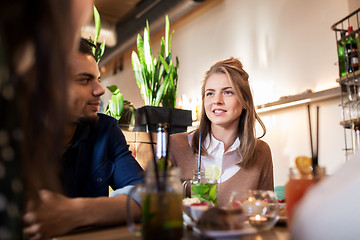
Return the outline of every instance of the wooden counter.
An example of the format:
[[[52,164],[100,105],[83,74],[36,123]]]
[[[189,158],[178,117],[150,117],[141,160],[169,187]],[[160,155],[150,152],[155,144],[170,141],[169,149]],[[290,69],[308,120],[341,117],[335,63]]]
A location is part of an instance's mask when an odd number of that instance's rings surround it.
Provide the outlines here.
[[[78,231],[77,233],[68,234],[63,236],[53,238],[53,240],[107,240],[139,240],[142,238],[130,232],[126,226],[117,226],[119,227],[105,228]],[[242,240],[290,240],[290,235],[286,226],[277,226],[273,228],[273,229],[255,234],[243,236],[240,236]],[[200,236],[191,231],[187,231],[182,239],[183,240],[201,240]],[[236,239],[240,237],[234,237]]]

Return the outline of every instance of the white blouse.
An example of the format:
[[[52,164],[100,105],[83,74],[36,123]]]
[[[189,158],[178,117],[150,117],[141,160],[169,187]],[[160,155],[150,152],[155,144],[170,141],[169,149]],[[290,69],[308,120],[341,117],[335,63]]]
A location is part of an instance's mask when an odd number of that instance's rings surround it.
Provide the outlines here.
[[[208,134],[204,141],[204,146],[207,150],[208,154],[207,156],[201,155],[201,169],[205,170],[208,166],[216,164],[220,168],[222,173],[220,179],[218,179],[218,183],[224,182],[229,179],[237,173],[241,169],[237,164],[242,161],[242,157],[238,150],[240,146],[240,142],[239,138],[236,139],[229,149],[225,153],[224,148],[224,143],[215,139],[212,134]],[[191,145],[193,133],[189,133],[188,136],[189,144]]]

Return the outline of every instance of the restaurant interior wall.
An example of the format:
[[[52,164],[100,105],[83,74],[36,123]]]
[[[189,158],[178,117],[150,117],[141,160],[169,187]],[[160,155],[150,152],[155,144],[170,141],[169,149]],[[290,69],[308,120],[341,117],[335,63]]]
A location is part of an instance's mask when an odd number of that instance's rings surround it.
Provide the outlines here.
[[[171,23],[171,27],[175,32],[173,40],[173,54],[180,59],[178,96],[185,94],[192,98],[199,97],[202,79],[206,70],[215,62],[232,56],[238,58],[243,62],[245,70],[249,73],[255,104],[258,105],[277,100],[281,97],[301,93],[309,89],[313,91],[319,91],[337,86],[336,79],[338,75],[336,48],[333,32],[330,28],[332,24],[347,15],[352,11],[360,6],[359,1],[349,0],[307,0],[303,1],[291,0],[222,0],[214,7],[206,11],[190,13],[176,21]],[[275,185],[284,185],[288,178],[288,168],[293,165],[296,156],[301,155],[310,156],[310,150],[306,109],[302,105],[261,114],[267,127],[268,132],[264,139],[270,146],[274,162],[275,178]],[[328,174],[332,174],[345,160],[343,148],[344,142],[342,128],[339,124],[341,117],[339,105],[341,99],[333,99],[312,104],[312,109],[316,104],[320,106],[320,135],[319,164],[325,166]],[[131,101],[136,108],[144,105],[133,75],[130,59],[130,50],[122,56],[121,70],[114,71],[115,74],[102,80],[104,86],[117,84],[124,95],[124,99]],[[153,53],[157,54],[160,38],[164,34],[162,30],[152,36]],[[108,91],[104,96],[105,104],[111,96]]]

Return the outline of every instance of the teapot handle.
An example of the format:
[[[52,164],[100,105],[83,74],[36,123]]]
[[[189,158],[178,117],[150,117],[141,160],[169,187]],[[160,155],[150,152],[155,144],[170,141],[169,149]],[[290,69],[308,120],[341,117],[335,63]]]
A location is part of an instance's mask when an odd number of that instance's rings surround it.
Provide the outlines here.
[[[139,197],[136,193],[138,191],[139,185],[134,185],[134,186],[130,191],[128,195],[127,202],[127,221],[128,229],[132,232],[138,235],[141,234],[141,228],[136,226],[131,209],[131,200],[134,200]]]

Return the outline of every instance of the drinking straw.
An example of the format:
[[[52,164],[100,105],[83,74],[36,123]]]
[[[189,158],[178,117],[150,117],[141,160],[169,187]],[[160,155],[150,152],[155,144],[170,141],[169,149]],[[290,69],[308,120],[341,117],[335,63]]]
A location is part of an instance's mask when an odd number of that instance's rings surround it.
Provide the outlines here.
[[[318,162],[318,155],[319,137],[319,106],[317,106],[316,117],[316,147],[314,151],[313,145],[312,134],[311,123],[310,104],[307,105],[308,115],[309,124],[310,138],[311,151],[312,161],[313,174],[316,178],[317,174]]]
[[[152,152],[153,160],[155,175],[157,189],[160,191],[161,189],[160,187],[159,174],[157,165],[156,160],[154,148],[154,144],[152,135],[151,131],[152,130],[148,131],[150,139],[151,144],[151,148]],[[149,125],[149,121],[148,123],[149,118],[147,109],[145,107],[145,115],[146,121],[144,122],[148,125]]]
[[[200,176],[201,162],[201,132],[199,129],[199,142],[198,157],[198,181],[200,180]]]
[[[317,176],[318,160],[318,155],[319,149],[318,151],[319,143],[319,106],[317,106],[316,119],[316,150],[314,154],[313,161],[312,160],[313,170],[314,176]]]
[[[166,153],[164,167],[164,177],[163,188],[166,189],[166,180],[167,176],[168,160],[169,151],[170,139],[171,128],[172,118],[172,113],[173,109],[170,109],[169,113],[168,124],[167,124],[165,129],[167,133],[166,148]]]
[[[314,159],[313,143],[312,136],[311,120],[310,105],[311,104],[307,104],[308,119],[309,125],[309,132],[310,140],[311,152],[312,159]]]

